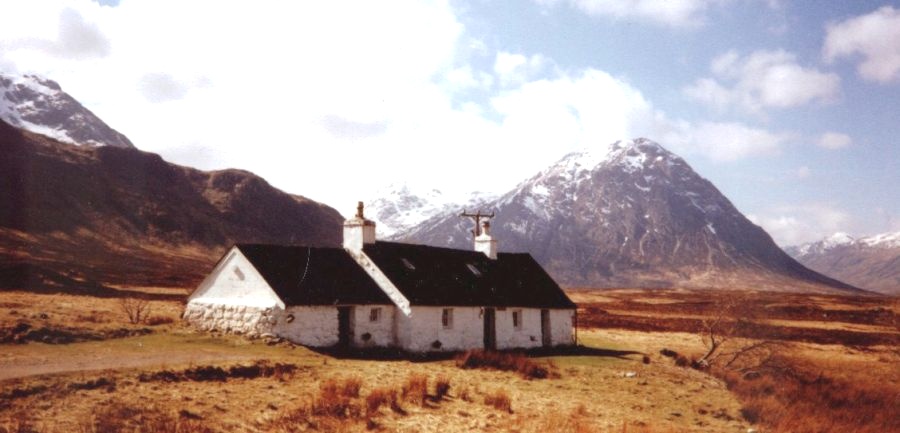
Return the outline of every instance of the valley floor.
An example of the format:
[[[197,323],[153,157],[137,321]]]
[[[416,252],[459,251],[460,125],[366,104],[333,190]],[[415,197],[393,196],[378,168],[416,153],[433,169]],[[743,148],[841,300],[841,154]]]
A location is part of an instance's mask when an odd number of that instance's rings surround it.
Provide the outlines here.
[[[252,432],[320,431],[551,432],[746,432],[750,427],[770,432],[764,413],[754,426],[746,418],[756,403],[740,392],[742,383],[725,374],[715,375],[679,366],[659,351],[664,348],[693,356],[704,349],[698,333],[675,329],[649,331],[599,325],[579,329],[579,342],[588,348],[573,355],[537,356],[531,360],[550,369],[551,378],[530,380],[515,372],[459,368],[454,360],[411,361],[343,359],[285,343],[274,344],[227,335],[210,335],[185,328],[178,319],[183,304],[163,296],[178,293],[167,289],[146,289],[151,296],[149,324],[130,325],[118,299],[0,291],[0,432],[132,431],[139,420],[147,432],[247,431]],[[885,344],[852,347],[797,341],[790,344],[790,354],[836,371],[846,369],[881,376],[881,385],[898,396],[897,345]],[[582,305],[581,319],[588,323],[588,310],[603,303],[620,308],[623,297],[636,304],[631,310],[638,316],[651,305],[678,306],[687,299],[634,292],[589,292],[574,296]],[[891,334],[882,322],[857,325],[878,327],[874,334]],[[424,398],[416,398],[411,389],[425,380]],[[438,383],[449,384],[447,395],[439,391]]]

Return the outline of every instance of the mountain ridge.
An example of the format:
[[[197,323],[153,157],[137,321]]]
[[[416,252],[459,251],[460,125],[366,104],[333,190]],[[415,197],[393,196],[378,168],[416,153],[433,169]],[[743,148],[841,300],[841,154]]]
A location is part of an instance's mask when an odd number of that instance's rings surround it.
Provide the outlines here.
[[[706,287],[742,285],[769,290],[853,291],[854,287],[810,271],[784,253],[764,230],[749,221],[707,180],[697,175],[684,160],[651,140],[640,138],[615,143],[587,151],[570,153],[485,206],[496,213],[492,227],[503,251],[529,251],[556,278],[568,286],[609,287]],[[471,248],[470,223],[450,214],[441,214],[395,237],[409,241],[458,248]]]
[[[859,287],[881,293],[895,295],[900,294],[900,231],[888,232],[856,239],[845,233],[836,233],[821,240],[785,248],[786,252],[809,268],[837,278]]]
[[[212,264],[233,242],[291,243],[337,247],[341,241],[340,225],[343,219],[334,209],[306,198],[277,190],[260,177],[245,171],[232,169],[206,172],[165,162],[159,155],[128,148],[110,147],[80,147],[16,128],[0,120],[0,203],[0,254],[3,258],[0,281],[5,287],[45,286],[46,281],[57,281],[77,285],[83,282],[137,285],[190,285],[198,283]]]
[[[55,81],[35,75],[16,75],[0,72],[0,119],[11,125],[67,143],[86,146],[109,146],[127,148],[135,147],[127,137],[110,127],[71,96],[62,90],[61,86]]]

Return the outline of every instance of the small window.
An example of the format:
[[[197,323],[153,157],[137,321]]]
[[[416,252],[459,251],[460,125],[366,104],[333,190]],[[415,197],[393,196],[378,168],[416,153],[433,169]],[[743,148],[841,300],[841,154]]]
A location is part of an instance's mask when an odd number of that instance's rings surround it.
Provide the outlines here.
[[[244,281],[245,277],[244,273],[237,267],[234,267],[233,271],[235,275],[240,281]]]
[[[453,325],[453,310],[450,308],[446,308],[442,310],[442,325],[444,329],[451,329]]]
[[[482,275],[478,268],[476,267],[472,264],[466,264],[467,268],[469,269],[471,273],[477,277],[479,277]]]
[[[370,311],[370,322],[379,322],[381,318],[381,308],[372,308]]]
[[[415,270],[415,266],[407,259],[405,258],[401,258],[401,260],[403,264],[408,270],[413,271]]]
[[[512,311],[512,315],[513,325],[514,329],[519,330],[523,329],[522,328],[522,311],[521,309],[517,309]]]

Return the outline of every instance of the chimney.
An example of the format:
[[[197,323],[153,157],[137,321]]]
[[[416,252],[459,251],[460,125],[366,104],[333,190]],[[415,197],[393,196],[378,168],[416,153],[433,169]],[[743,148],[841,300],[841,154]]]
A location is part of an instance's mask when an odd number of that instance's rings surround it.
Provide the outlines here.
[[[482,224],[481,233],[475,237],[474,246],[475,251],[478,251],[483,253],[493,260],[497,259],[497,240],[493,238],[490,233],[490,222],[485,220]]]
[[[372,244],[376,242],[375,229],[375,222],[365,219],[363,212],[364,205],[361,200],[357,206],[357,212],[355,216],[345,221],[343,225],[343,248],[350,251],[362,251],[364,244]]]

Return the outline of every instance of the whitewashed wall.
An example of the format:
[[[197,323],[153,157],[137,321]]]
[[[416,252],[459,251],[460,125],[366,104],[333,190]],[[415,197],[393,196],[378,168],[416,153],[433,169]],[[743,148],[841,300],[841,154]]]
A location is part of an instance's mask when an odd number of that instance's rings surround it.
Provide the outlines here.
[[[353,345],[356,347],[366,348],[377,347],[391,347],[396,345],[394,333],[395,325],[394,320],[398,310],[392,305],[361,305],[353,307],[352,312],[353,318],[351,322],[354,326],[353,337]],[[380,308],[381,312],[381,318],[376,322],[370,321],[370,313],[373,308]],[[367,342],[363,336],[368,333],[370,337]]]
[[[188,299],[189,303],[196,302],[206,304],[243,305],[264,309],[277,307],[284,308],[284,304],[246,257],[234,246],[226,256],[192,294]]]
[[[552,344],[555,346],[564,345],[570,345],[574,344],[573,324],[574,310],[558,309],[549,309],[550,319]]]
[[[325,347],[334,345],[338,343],[338,315],[337,308],[332,306],[295,306],[289,308],[282,313],[273,329],[273,334],[298,344],[315,347]],[[293,320],[288,322],[288,315],[293,315]]]
[[[483,322],[479,307],[453,307],[453,325],[451,329],[444,329],[442,323],[442,307],[412,306],[412,314],[408,317],[398,314],[398,338],[401,348],[413,352],[446,351],[464,350],[483,347]],[[433,341],[441,341],[440,350],[432,347]]]
[[[518,308],[507,308],[503,310],[497,309],[495,314],[496,322],[497,349],[526,348],[540,347],[542,343],[541,322],[540,309]],[[523,322],[520,329],[516,329],[513,325],[513,311],[521,309]]]

